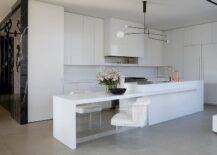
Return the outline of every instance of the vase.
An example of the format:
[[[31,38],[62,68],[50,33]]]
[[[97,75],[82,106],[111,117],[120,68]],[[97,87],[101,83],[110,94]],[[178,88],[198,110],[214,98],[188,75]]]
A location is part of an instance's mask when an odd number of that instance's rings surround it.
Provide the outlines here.
[[[110,93],[110,90],[117,87],[117,85],[108,85],[104,86],[106,87],[106,92],[109,93]]]

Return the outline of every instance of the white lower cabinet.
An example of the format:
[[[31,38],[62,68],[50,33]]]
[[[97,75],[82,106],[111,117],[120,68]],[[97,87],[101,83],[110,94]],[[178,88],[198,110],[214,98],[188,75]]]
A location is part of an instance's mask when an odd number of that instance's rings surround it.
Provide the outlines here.
[[[104,57],[104,41],[103,43],[104,35],[104,24],[103,19],[96,18],[70,13],[65,13],[65,51],[64,49],[65,59],[64,64],[67,65],[94,65],[103,63]]]

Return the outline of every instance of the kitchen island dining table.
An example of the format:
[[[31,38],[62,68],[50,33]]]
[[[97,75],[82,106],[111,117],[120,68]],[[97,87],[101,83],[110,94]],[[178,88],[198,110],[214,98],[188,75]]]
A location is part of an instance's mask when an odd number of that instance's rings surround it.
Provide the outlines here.
[[[67,146],[72,149],[76,149],[77,140],[76,135],[76,105],[98,103],[106,101],[120,100],[120,108],[124,107],[125,103],[128,104],[139,98],[146,97],[150,99],[150,103],[148,111],[148,124],[152,125],[167,121],[188,115],[203,111],[204,106],[203,97],[203,81],[188,81],[184,82],[178,82],[164,83],[144,85],[134,85],[133,87],[129,87],[127,92],[122,95],[114,95],[109,93],[103,92],[95,92],[80,94],[65,95],[53,96],[53,136],[58,140]]]

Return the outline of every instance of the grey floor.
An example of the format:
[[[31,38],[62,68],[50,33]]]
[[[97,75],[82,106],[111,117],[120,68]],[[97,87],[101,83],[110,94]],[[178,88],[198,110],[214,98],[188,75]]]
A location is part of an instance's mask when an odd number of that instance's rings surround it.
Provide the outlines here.
[[[83,143],[79,145],[77,150],[73,151],[68,148],[56,140],[52,136],[52,121],[47,121],[29,124],[24,126],[20,126],[9,117],[7,112],[0,107],[0,155],[75,155],[117,155],[182,155],[217,155],[217,135],[211,131],[211,119],[213,114],[217,114],[217,107],[213,106],[206,106],[204,112],[199,113],[168,122],[145,128],[132,130],[116,135],[114,135],[89,142]]]

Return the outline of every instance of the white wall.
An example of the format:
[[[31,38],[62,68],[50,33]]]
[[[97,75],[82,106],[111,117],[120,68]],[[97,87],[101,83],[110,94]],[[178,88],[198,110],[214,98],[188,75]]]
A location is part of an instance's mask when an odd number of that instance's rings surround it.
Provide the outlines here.
[[[62,7],[53,5],[31,0],[29,3],[29,29],[28,52],[28,112],[29,122],[50,119],[52,118],[52,99],[53,95],[62,94],[63,92],[63,67],[64,39],[64,8]]]
[[[217,67],[216,55],[217,45],[217,21],[212,23],[208,23],[200,25],[193,26],[180,29],[177,29],[165,32],[168,35],[170,42],[169,44],[165,44],[163,52],[163,59],[164,65],[173,65],[174,70],[178,70],[181,74],[182,79],[187,80],[191,77],[190,80],[197,80],[199,79],[204,80],[205,103],[217,104],[217,73],[216,75]]]
[[[65,93],[69,93],[72,91],[83,91],[87,90],[96,91],[102,90],[105,89],[98,85],[98,84],[96,80],[96,73],[106,67],[100,66],[65,66],[64,71],[64,91]],[[143,77],[152,78],[157,76],[157,72],[156,68],[152,67],[111,67],[114,68],[121,72],[123,76],[128,77]]]

